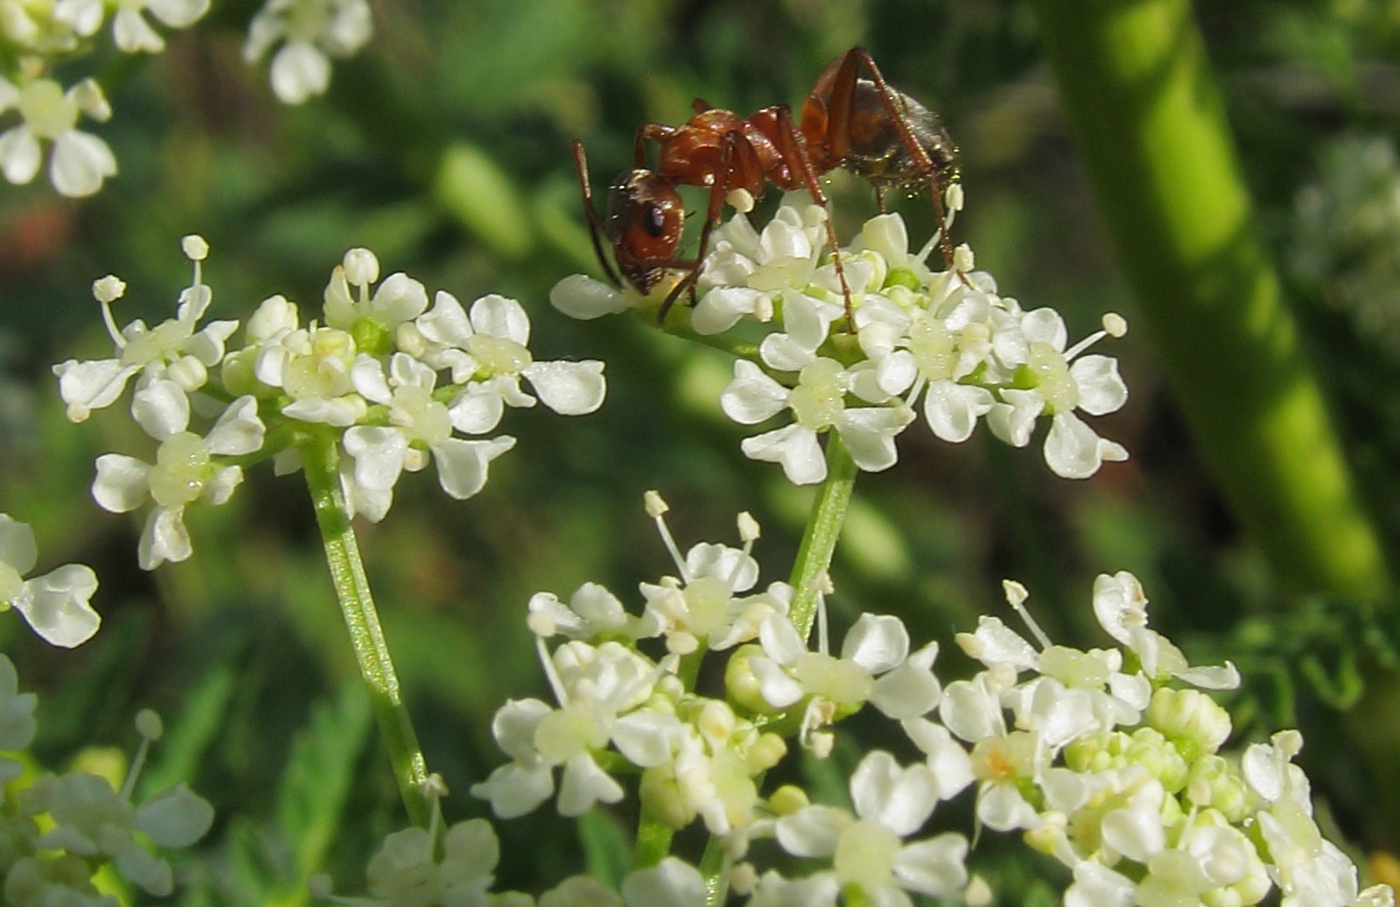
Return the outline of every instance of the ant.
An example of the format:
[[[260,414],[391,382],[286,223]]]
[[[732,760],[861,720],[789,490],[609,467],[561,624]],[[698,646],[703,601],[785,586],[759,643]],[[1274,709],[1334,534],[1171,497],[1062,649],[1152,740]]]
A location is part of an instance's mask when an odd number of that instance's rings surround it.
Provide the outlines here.
[[[686,272],[665,297],[658,312],[660,321],[683,292],[689,291],[692,300],[713,227],[720,223],[724,202],[747,212],[771,182],[786,192],[806,188],[816,204],[829,211],[829,204],[818,177],[841,166],[872,183],[882,212],[885,190],[928,191],[933,201],[945,262],[953,267],[942,200],[944,190],[959,179],[956,147],[933,111],[887,84],[866,48],[857,46],[830,63],[818,78],[803,105],[798,124],[785,104],[764,108],[745,118],[696,98],[693,117],[680,127],[646,122],[634,133],[634,168],[622,172],[608,187],[606,217],[595,210],[583,144],[576,139],[572,145],[593,247],[606,274],[619,286],[625,281],[645,296],[672,269]],[[684,184],[711,190],[695,258],[677,258],[685,211],[677,187]],[[825,225],[836,273],[843,292],[848,323],[853,325],[850,293],[841,263],[834,226],[828,215]],[[656,169],[648,168],[646,149],[648,140],[660,147]],[[603,238],[611,243],[616,269],[603,252]],[[870,79],[859,77],[862,65]]]

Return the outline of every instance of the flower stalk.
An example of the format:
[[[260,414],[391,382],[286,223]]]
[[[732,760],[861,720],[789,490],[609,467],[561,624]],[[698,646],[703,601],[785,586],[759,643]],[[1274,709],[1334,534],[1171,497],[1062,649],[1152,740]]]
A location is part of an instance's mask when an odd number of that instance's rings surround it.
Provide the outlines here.
[[[333,437],[327,434],[313,436],[299,446],[333,584],[349,636],[390,760],[396,783],[411,822],[420,827],[428,826],[431,809],[422,791],[429,774],[410,716],[402,700],[400,686],[376,610],[338,478],[338,451]]]
[[[799,635],[805,639],[810,635],[815,615],[818,596],[823,591],[837,541],[851,500],[857,467],[844,445],[838,432],[827,432],[826,452],[827,475],[813,504],[790,580],[795,592],[790,614],[792,622]]]

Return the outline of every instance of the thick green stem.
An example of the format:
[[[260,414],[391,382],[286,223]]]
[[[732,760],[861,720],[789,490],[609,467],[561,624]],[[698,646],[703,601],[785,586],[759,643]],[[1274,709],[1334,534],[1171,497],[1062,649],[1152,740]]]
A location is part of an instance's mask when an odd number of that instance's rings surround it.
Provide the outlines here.
[[[419,827],[427,827],[431,810],[422,790],[429,773],[411,719],[401,697],[399,684],[366,578],[338,476],[337,451],[333,437],[317,437],[299,446],[330,572],[355,655],[389,755],[395,779],[410,820]]]
[[[809,635],[813,624],[817,599],[825,583],[841,528],[851,500],[857,468],[836,431],[827,433],[826,457],[828,474],[820,489],[809,517],[790,581],[795,590],[790,616],[794,626],[804,639]]]
[[[1141,301],[1143,318],[1197,442],[1237,515],[1285,583],[1299,591],[1328,593],[1375,602],[1391,587],[1376,534],[1358,499],[1318,384],[1300,349],[1298,328],[1283,303],[1278,279],[1256,230],[1251,203],[1235,155],[1223,107],[1188,0],[1034,0],[1040,32],[1080,154],[1127,275]]]
[[[669,854],[674,834],[673,829],[648,814],[648,810],[644,806],[639,820],[633,859],[633,871],[647,868],[657,865]]]

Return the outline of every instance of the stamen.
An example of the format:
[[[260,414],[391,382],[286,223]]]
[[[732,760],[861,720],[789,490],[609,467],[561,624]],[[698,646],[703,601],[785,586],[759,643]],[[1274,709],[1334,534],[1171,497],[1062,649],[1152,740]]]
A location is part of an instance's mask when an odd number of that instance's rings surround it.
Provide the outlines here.
[[[817,651],[823,654],[829,654],[829,627],[828,614],[825,597],[833,588],[828,574],[823,573],[819,579],[816,600],[816,624],[818,636],[818,644]]]
[[[938,247],[940,241],[942,236],[943,231],[940,227],[932,236],[915,257],[920,264],[926,264],[927,259],[934,249]]]
[[[551,655],[542,638],[536,636],[536,648],[542,669],[554,693],[556,700],[561,707],[566,706],[570,700],[567,691],[552,661]]]
[[[146,760],[150,744],[163,736],[163,725],[158,714],[151,709],[144,709],[137,713],[134,724],[142,739],[118,796],[124,801],[129,802],[138,778]]]
[[[1028,590],[1021,584],[1013,580],[1003,580],[1003,587],[1004,593],[1008,602],[1026,624],[1032,634],[1044,650],[1054,645],[1050,639],[1039,626],[1024,605],[1029,596]]]
[[[94,297],[100,304],[105,325],[118,349],[125,349],[127,343],[116,324],[112,310],[111,303],[123,296],[126,289],[126,284],[114,275],[108,275],[94,282],[92,290]]]
[[[1121,338],[1127,333],[1128,327],[1127,321],[1121,315],[1111,312],[1104,315],[1101,322],[1104,330],[1111,336],[1115,338]]]
[[[665,546],[670,553],[684,583],[688,584],[693,581],[684,559],[664,519],[664,514],[670,509],[657,491],[650,490],[644,494],[644,500],[647,513],[655,520],[657,528]]]

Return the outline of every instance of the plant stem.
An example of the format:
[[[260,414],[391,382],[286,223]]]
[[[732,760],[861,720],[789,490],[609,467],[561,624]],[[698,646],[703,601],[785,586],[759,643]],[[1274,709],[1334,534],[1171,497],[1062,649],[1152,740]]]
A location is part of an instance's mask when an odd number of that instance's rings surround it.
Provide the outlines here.
[[[837,540],[850,503],[857,469],[836,431],[827,433],[826,457],[828,473],[811,510],[790,581],[795,590],[790,616],[794,626],[803,639],[809,635],[814,621],[817,599],[825,583]]]
[[[1341,595],[1365,604],[1381,600],[1392,586],[1379,540],[1361,503],[1318,382],[1301,349],[1298,326],[1285,305],[1278,277],[1259,234],[1220,98],[1189,0],[1034,0],[1040,32],[1081,157],[1124,268],[1142,304],[1142,315],[1196,440],[1233,508],[1285,584],[1296,591]]]
[[[638,825],[633,858],[633,871],[656,866],[669,854],[674,833],[673,829],[652,817],[644,806]]]
[[[395,779],[411,823],[427,828],[431,810],[422,790],[429,773],[409,714],[401,698],[400,687],[365,574],[338,475],[338,456],[335,439],[328,435],[318,435],[298,445],[323,542],[330,573],[355,655],[390,759]]]

